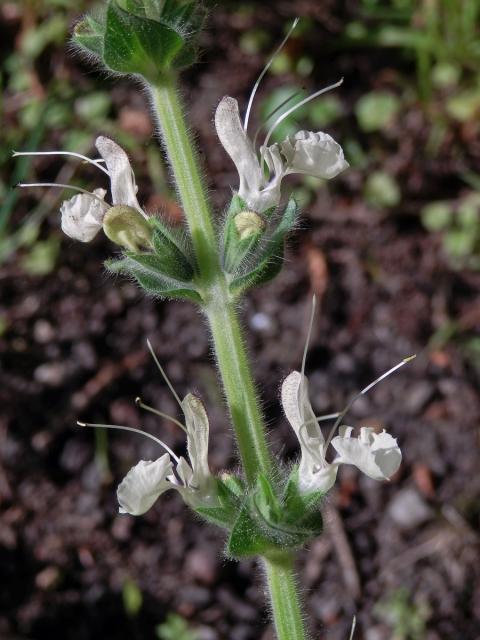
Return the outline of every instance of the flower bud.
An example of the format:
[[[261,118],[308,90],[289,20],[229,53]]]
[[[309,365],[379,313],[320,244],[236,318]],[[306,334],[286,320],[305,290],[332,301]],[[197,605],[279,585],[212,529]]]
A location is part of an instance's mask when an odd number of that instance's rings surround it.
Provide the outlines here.
[[[243,211],[235,216],[234,223],[240,240],[243,241],[262,234],[265,229],[265,222],[258,214],[252,211]]]
[[[242,210],[237,213],[231,212],[227,219],[225,227],[224,244],[224,265],[227,272],[233,273],[249,255],[253,252],[264,233],[266,228],[265,220],[258,214],[249,210]]]
[[[73,41],[92,58],[103,63],[110,71],[122,74],[138,74],[151,83],[156,84],[169,72],[194,64],[196,57],[196,37],[202,25],[203,13],[194,0],[151,0],[144,2],[137,0],[109,0],[101,9],[85,17],[76,25],[73,36]]]
[[[152,246],[152,241],[153,229],[140,212],[133,208],[125,205],[117,205],[109,209],[105,215],[103,222],[103,229],[108,238],[117,245],[121,246],[130,251],[137,253],[145,249],[150,249]]]

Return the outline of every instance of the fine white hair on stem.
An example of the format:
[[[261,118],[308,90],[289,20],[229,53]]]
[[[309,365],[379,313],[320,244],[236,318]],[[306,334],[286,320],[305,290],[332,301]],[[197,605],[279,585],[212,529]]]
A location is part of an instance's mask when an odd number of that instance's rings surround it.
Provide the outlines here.
[[[344,417],[351,408],[358,398],[365,394],[380,382],[400,368],[414,359],[417,355],[413,355],[405,358],[365,387],[359,392],[355,394],[345,407],[339,414],[337,419],[330,432],[326,442],[325,448],[327,448]]]
[[[267,72],[273,62],[275,58],[282,49],[286,43],[299,22],[299,18],[297,17],[288,31],[286,35],[269,60],[263,69],[256,81],[250,95],[245,115],[244,124],[244,130],[247,131],[248,127],[249,119],[254,98],[258,88],[263,78]]]
[[[300,108],[312,100],[327,92],[336,88],[340,86],[343,82],[343,77],[339,81],[322,89],[315,92],[309,96],[308,96],[293,106],[281,115],[273,124],[269,130],[266,136],[263,146],[264,150],[267,148],[270,139],[274,131],[277,127],[283,121],[296,110]],[[261,157],[264,158],[264,152]]]
[[[105,201],[93,193],[86,190],[77,186],[59,183],[19,183],[15,186],[22,188],[39,187],[49,187],[68,189],[76,191],[82,193],[86,194],[96,199],[108,208],[109,206]]]
[[[99,164],[104,159],[93,159],[89,158],[85,155],[74,152],[64,151],[55,151],[33,152],[19,152],[15,151],[12,153],[12,157],[27,156],[42,156],[59,155],[70,156],[75,157],[81,159],[86,162],[93,165],[97,168],[104,172],[108,177],[109,175],[107,169]]]
[[[135,428],[121,425],[112,425],[92,423],[88,423],[77,421],[77,425],[81,427],[102,428],[109,429],[122,430],[131,432],[139,434],[151,439],[158,444],[163,448],[179,463],[180,461],[178,457],[171,449],[168,445],[158,438],[140,429]]]
[[[135,404],[140,408],[147,411],[152,413],[158,416],[169,420],[178,426],[184,431],[187,432],[186,426],[174,417],[144,403],[140,397],[135,398]]]
[[[160,363],[154,351],[151,343],[149,339],[147,339],[147,345],[150,352],[161,374],[169,388],[175,399],[179,405],[183,412],[182,403],[167,375]]]

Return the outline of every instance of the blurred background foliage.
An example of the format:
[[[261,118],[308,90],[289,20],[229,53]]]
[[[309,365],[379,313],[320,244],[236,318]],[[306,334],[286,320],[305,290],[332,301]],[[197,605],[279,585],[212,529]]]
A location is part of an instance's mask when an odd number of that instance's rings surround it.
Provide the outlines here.
[[[439,245],[453,269],[480,269],[480,170],[479,166],[480,100],[480,3],[476,0],[361,0],[344,21],[334,26],[337,33],[321,42],[326,52],[346,68],[344,87],[300,108],[276,129],[277,140],[301,128],[337,131],[356,178],[350,194],[381,214],[417,217],[425,231],[438,237]],[[0,76],[2,86],[0,148],[0,261],[19,259],[26,274],[45,275],[54,270],[59,250],[59,230],[42,225],[43,219],[57,207],[62,194],[57,190],[46,191],[41,200],[12,187],[18,182],[35,177],[32,165],[49,168],[49,182],[70,182],[89,187],[81,175],[92,175],[75,164],[38,163],[28,156],[11,159],[11,150],[58,149],[89,153],[98,130],[116,137],[135,157],[141,158],[156,191],[168,192],[163,163],[152,147],[139,148],[138,137],[152,135],[148,122],[135,120],[136,114],[112,102],[113,83],[103,74],[78,64],[71,49],[65,56],[65,46],[73,20],[93,4],[87,0],[80,0],[74,6],[67,0],[27,0],[1,4],[2,54]],[[315,48],[317,26],[314,18],[305,16],[285,49],[276,57],[270,73],[279,79],[268,93],[260,91],[259,115],[265,129],[267,116],[288,98],[290,107],[326,81],[324,70],[316,64]],[[278,36],[260,25],[244,30],[237,44],[245,56],[268,59]],[[353,78],[345,59],[373,55],[377,69],[371,77]],[[316,179],[306,178],[297,184],[295,193],[303,206],[311,204],[320,185]],[[229,6],[233,21],[249,21],[258,9],[256,3],[243,1]],[[401,166],[402,158],[392,159],[392,147],[415,145],[415,166]],[[413,123],[411,134],[403,139],[404,124]]]
[[[476,0],[361,0],[336,7],[330,2],[281,2],[281,21],[275,16],[275,28],[270,28],[268,16],[276,10],[263,7],[258,21],[259,3],[244,1],[219,3],[238,32],[238,63],[248,58],[259,71],[281,36],[281,24],[287,28],[298,7],[302,20],[285,49],[277,56],[257,100],[257,125],[264,130],[270,114],[288,98],[290,107],[316,89],[338,79],[332,72],[345,75],[342,88],[300,108],[275,131],[277,140],[302,128],[329,131],[342,145],[353,169],[329,186],[310,178],[296,180],[294,192],[304,209],[316,202],[324,189],[330,189],[366,216],[398,218],[400,228],[412,229],[435,239],[439,256],[453,272],[474,273],[480,271],[480,3]],[[90,167],[56,158],[11,157],[12,150],[70,150],[89,155],[98,132],[113,136],[130,153],[140,189],[150,193],[147,208],[156,209],[159,202],[173,221],[180,216],[163,161],[153,141],[153,130],[143,96],[126,83],[117,84],[78,59],[66,44],[73,21],[94,4],[88,0],[4,0],[0,6],[0,80],[2,91],[0,106],[0,264],[6,269],[14,263],[35,280],[53,273],[58,265],[61,242],[65,242],[59,227],[58,207],[63,195],[59,189],[21,191],[13,186],[22,181],[70,182],[91,190],[97,178]],[[390,626],[396,639],[422,640],[430,613],[427,606],[402,589],[385,596],[373,614]],[[473,366],[480,372],[480,338],[475,333],[476,315],[452,318],[445,311],[443,323],[429,339],[432,350],[454,342]],[[193,633],[181,617],[173,613],[155,630],[159,639],[193,640]],[[142,592],[130,578],[123,586],[123,609],[133,620],[142,608]],[[202,63],[187,74],[204,73],[204,68],[220,66],[211,32],[206,30]],[[109,474],[106,438],[97,437],[97,463]],[[0,336],[8,329],[8,321],[0,315]],[[215,103],[202,106],[205,114],[212,115]],[[244,79],[238,66],[227,73]],[[376,264],[369,264],[370,274],[375,278]],[[205,130],[213,127],[207,116]],[[321,37],[321,62],[317,61]],[[224,196],[213,196],[217,204]]]

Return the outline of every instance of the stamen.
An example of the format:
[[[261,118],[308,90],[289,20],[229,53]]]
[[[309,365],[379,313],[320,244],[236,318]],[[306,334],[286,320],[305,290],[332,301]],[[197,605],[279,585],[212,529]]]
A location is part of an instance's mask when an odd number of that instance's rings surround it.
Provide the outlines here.
[[[11,157],[26,156],[38,156],[61,155],[70,156],[78,158],[84,160],[84,161],[93,165],[97,168],[104,172],[109,177],[109,173],[106,168],[99,165],[98,163],[103,161],[103,159],[95,160],[91,159],[84,155],[75,152],[61,151],[54,151],[32,152],[18,152],[14,151]]]
[[[416,355],[412,355],[404,359],[396,365],[380,376],[356,394],[353,397],[339,414],[338,418],[332,428],[326,442],[325,449],[327,448],[340,424],[346,414],[351,408],[358,398],[365,394],[381,381],[400,368],[415,359]]]
[[[251,92],[245,115],[244,124],[244,130],[247,131],[251,109],[253,104],[254,97],[261,82],[274,60],[286,43],[299,22],[299,18],[295,18],[293,23],[286,35],[269,60],[265,66],[257,79]]]
[[[169,420],[179,426],[183,431],[187,432],[186,426],[175,418],[152,407],[143,403],[142,399],[138,396],[135,400],[135,404],[142,409],[143,409],[161,417]]]
[[[340,414],[339,412],[334,412],[336,413],[327,414],[320,416],[316,416],[316,420],[317,422],[326,421],[337,418]]]
[[[175,460],[178,464],[180,461],[178,457],[163,441],[157,438],[151,434],[142,430],[131,427],[125,426],[113,425],[90,423],[86,423],[77,421],[77,425],[81,427],[101,428],[110,429],[122,430],[137,433],[149,438],[158,444],[168,452]]]
[[[342,77],[338,82],[316,92],[305,98],[282,114],[273,124],[268,132],[264,142],[263,147],[266,148],[271,137],[274,131],[278,126],[282,122],[290,115],[296,110],[300,108],[312,100],[327,92],[340,86],[344,82]],[[262,153],[262,163],[263,161],[264,153]]]
[[[307,353],[311,336],[316,308],[316,297],[315,293],[312,297],[312,304],[308,329],[307,336],[303,353],[301,370],[302,378],[304,377],[306,361]]]
[[[356,626],[356,616],[353,616],[351,631],[350,633],[349,640],[353,640],[355,630]]]
[[[265,118],[265,122],[257,128],[253,140],[253,146],[256,150],[257,140],[259,135],[261,131],[265,126],[269,119],[285,106],[287,104],[299,95],[303,91],[300,89],[294,93],[284,100],[268,114]]]
[[[73,185],[69,185],[60,183],[17,183],[16,187],[26,188],[35,187],[53,187],[58,188],[69,189],[77,191],[88,195],[96,199],[109,209],[110,205],[101,198],[96,195],[95,194],[84,189]]]
[[[154,360],[161,374],[169,388],[175,399],[179,405],[183,412],[182,404],[178,395],[174,389],[172,384],[169,379],[161,365],[154,351],[149,339],[147,339],[147,345]]]
[[[304,420],[303,409],[304,404],[306,396],[305,374],[305,370],[307,353],[312,332],[315,312],[316,306],[316,298],[315,293],[312,297],[312,304],[309,323],[305,345],[302,358],[301,373],[300,392],[301,396],[302,420]]]

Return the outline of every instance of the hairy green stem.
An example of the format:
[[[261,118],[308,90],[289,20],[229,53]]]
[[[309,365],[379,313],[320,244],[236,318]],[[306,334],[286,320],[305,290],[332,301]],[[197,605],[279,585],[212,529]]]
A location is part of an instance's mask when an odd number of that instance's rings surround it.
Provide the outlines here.
[[[176,184],[191,235],[199,270],[198,280],[207,298],[205,310],[212,336],[217,361],[247,481],[252,485],[260,472],[269,474],[272,466],[266,439],[266,431],[236,310],[229,295],[225,277],[221,269],[217,239],[196,155],[185,121],[173,78],[168,78],[161,86],[151,88],[153,102],[167,155],[172,167]],[[279,640],[306,640],[291,557],[287,555],[278,560],[264,559],[275,624]]]
[[[264,559],[265,568],[270,595],[272,611],[278,640],[306,640],[307,636],[302,614],[301,605],[294,573],[293,560],[292,556],[286,555],[285,557],[274,560]]]
[[[200,172],[195,150],[191,142],[183,114],[183,110],[173,78],[165,78],[164,83],[157,87],[151,87],[152,98],[168,159],[172,167],[178,192],[183,206],[193,243],[201,276],[204,283],[211,283],[219,273],[219,266],[216,236],[202,178]]]
[[[235,309],[232,303],[228,301],[228,294],[219,290],[212,298],[212,302],[206,310],[214,343],[215,352],[231,416],[236,432],[238,444],[247,480],[250,484],[254,483],[259,471],[268,475],[271,469],[271,463],[265,435],[265,428],[240,327]]]

